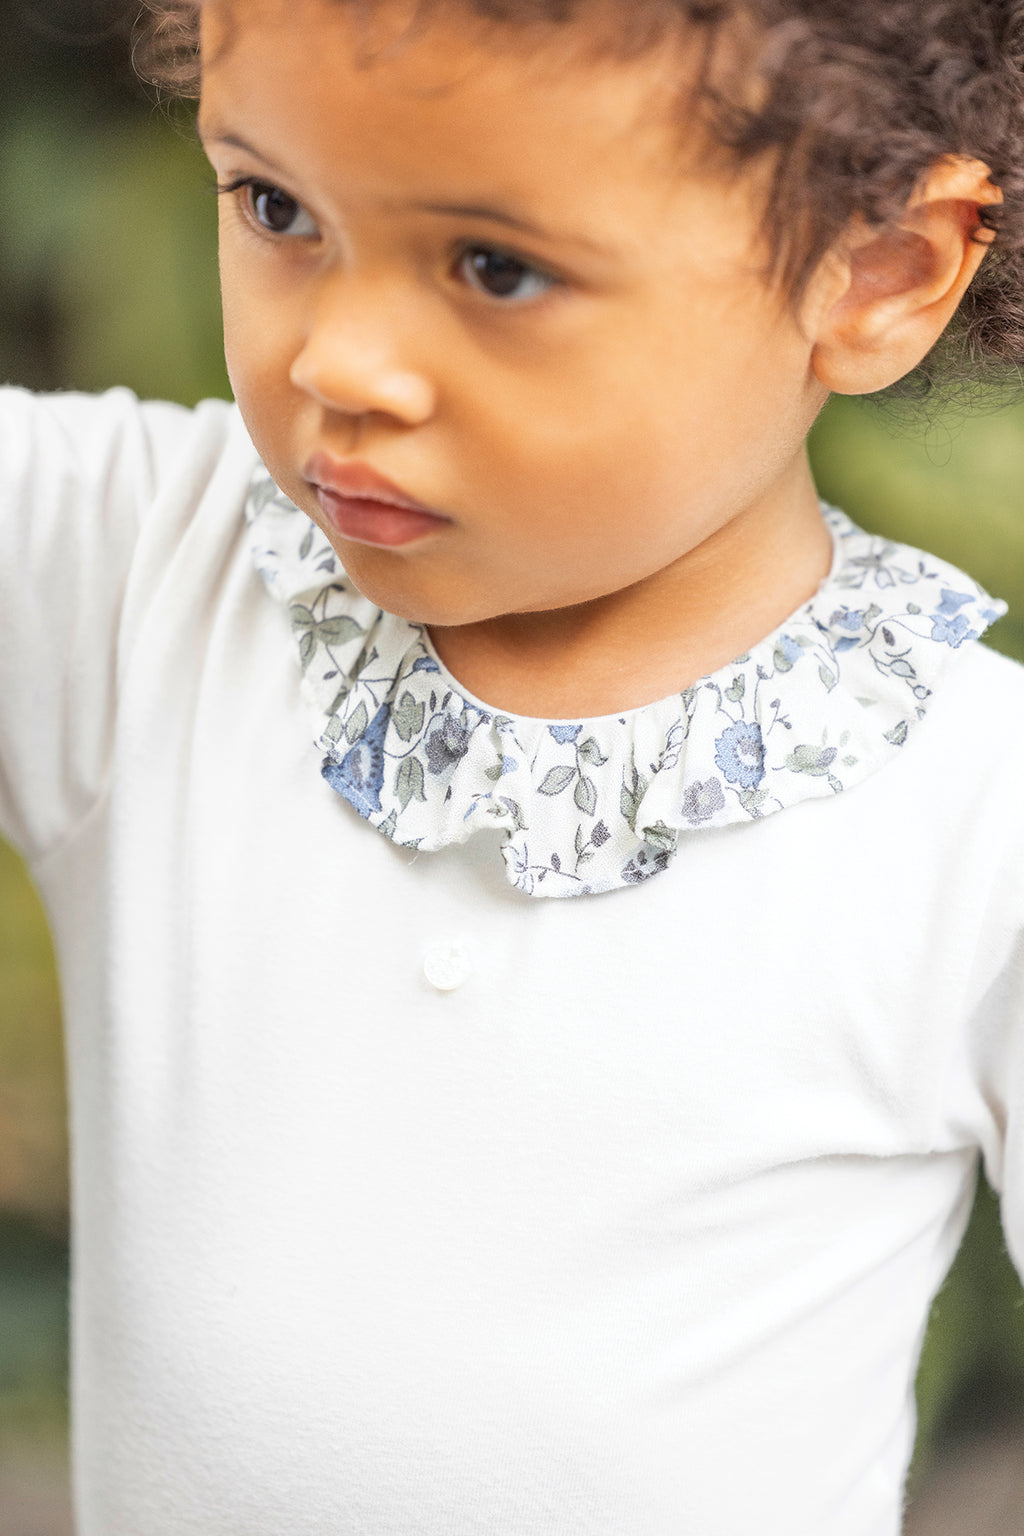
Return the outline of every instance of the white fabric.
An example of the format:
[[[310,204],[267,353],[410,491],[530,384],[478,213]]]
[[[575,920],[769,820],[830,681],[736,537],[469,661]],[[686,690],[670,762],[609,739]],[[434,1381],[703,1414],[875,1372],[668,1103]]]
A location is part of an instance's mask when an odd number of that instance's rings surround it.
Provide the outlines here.
[[[533,901],[506,881],[494,832],[428,855],[376,834],[321,777],[287,621],[252,569],[241,511],[255,456],[231,407],[139,407],[130,395],[39,400],[11,391],[0,404],[0,825],[25,851],[52,917],[66,1000],[73,1143],[73,1414],[78,1536],[814,1536],[895,1536],[912,1429],[912,1383],[926,1312],[960,1239],[981,1148],[1019,1268],[1024,1260],[1024,807],[1024,669],[967,643],[902,751],[855,788],[728,828],[696,828],[656,880],[577,901]]]

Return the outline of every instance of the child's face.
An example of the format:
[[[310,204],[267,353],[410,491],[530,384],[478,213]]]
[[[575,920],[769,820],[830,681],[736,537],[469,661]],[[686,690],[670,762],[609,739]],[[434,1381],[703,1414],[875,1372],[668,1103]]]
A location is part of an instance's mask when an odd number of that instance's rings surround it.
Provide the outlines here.
[[[282,489],[324,529],[356,583],[381,606],[422,622],[455,626],[504,614],[566,607],[659,580],[713,534],[784,500],[806,476],[802,442],[826,394],[812,376],[810,343],[758,270],[756,186],[715,173],[696,122],[680,156],[678,126],[667,116],[688,64],[680,42],[631,62],[572,57],[573,28],[540,32],[532,50],[500,35],[490,48],[468,14],[431,21],[421,36],[363,67],[350,8],[327,0],[208,0],[204,10],[203,138],[222,185],[248,177],[256,184],[222,199],[222,270],[228,364],[237,399],[257,448]],[[360,542],[337,531],[317,493],[324,456],[367,465],[444,518],[407,543]],[[389,0],[378,20],[394,34],[407,11],[402,0]]]

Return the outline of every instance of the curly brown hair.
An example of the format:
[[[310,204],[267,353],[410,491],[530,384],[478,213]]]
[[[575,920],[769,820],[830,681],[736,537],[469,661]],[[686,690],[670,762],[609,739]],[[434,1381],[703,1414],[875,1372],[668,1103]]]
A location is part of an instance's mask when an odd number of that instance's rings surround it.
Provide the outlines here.
[[[991,230],[992,245],[943,340],[903,384],[902,393],[919,395],[972,380],[1019,379],[1024,359],[1024,0],[611,0],[622,15],[612,43],[624,56],[635,55],[675,28],[694,28],[705,40],[699,89],[718,139],[740,165],[770,155],[773,172],[764,220],[773,273],[794,301],[826,251],[856,214],[878,227],[898,218],[924,175],[943,156],[965,156],[983,161],[1004,200],[978,209],[979,229]],[[199,82],[198,26],[201,0],[143,0],[144,12],[136,35],[135,64],[141,76],[178,96],[196,96]],[[604,0],[417,0],[416,19],[436,9],[462,9],[503,28],[569,24]],[[751,104],[750,71],[722,71],[719,43],[738,22],[756,39],[756,102]],[[335,0],[371,12],[379,0]]]

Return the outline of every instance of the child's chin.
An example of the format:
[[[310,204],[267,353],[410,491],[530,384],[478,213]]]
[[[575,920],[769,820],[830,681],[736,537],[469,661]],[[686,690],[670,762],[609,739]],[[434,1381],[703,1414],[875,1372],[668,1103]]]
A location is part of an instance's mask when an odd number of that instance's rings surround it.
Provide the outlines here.
[[[342,557],[346,575],[362,596],[386,612],[414,624],[425,626],[456,627],[494,617],[494,612],[466,601],[466,591],[449,593],[427,591],[413,580],[403,580],[409,571],[381,570],[381,560],[372,558],[376,551],[368,551],[371,558],[365,558],[362,548],[348,545]]]

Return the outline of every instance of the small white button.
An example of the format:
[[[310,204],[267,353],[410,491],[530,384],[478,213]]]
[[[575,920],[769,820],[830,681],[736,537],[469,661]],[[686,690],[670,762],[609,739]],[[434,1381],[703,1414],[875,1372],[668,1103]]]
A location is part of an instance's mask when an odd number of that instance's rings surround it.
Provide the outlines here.
[[[442,992],[451,992],[462,986],[469,977],[472,967],[470,956],[464,944],[458,941],[447,941],[432,944],[426,953],[423,965],[424,976],[433,987]]]

